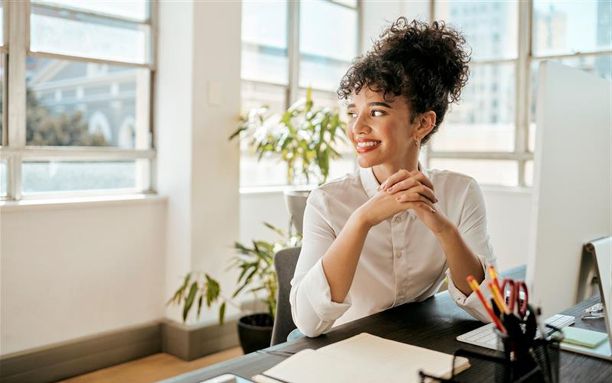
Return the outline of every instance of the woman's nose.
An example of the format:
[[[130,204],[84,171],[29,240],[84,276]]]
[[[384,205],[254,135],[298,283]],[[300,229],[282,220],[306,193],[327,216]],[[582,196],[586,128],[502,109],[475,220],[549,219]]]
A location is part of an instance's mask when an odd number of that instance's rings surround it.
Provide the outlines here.
[[[355,119],[351,127],[352,131],[354,135],[366,134],[370,132],[371,129],[366,120],[360,116],[356,118]]]

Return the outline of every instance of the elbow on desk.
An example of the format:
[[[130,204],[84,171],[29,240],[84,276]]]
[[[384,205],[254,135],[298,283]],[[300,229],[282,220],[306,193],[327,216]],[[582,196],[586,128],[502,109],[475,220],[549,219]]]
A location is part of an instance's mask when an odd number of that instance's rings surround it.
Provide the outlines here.
[[[332,326],[327,325],[327,326],[323,324],[325,323],[319,322],[319,324],[315,326],[309,325],[304,325],[300,323],[296,322],[297,329],[305,336],[311,338],[312,338],[320,336],[324,332]]]
[[[296,326],[300,333],[307,337],[312,338],[317,337],[330,328],[333,323],[327,323],[323,321],[318,318],[305,318],[297,314],[297,308],[292,304],[292,314],[293,320]]]

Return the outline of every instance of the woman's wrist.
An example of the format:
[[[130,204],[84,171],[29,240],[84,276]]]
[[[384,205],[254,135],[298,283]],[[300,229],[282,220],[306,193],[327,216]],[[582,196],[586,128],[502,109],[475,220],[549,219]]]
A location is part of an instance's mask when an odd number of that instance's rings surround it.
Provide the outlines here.
[[[437,240],[443,241],[459,234],[457,227],[451,222],[447,219],[444,219],[444,222],[437,230],[433,231],[434,235],[439,239]]]
[[[357,227],[362,230],[369,231],[370,228],[374,226],[368,216],[366,210],[365,212],[362,206],[354,211],[351,215],[349,219]]]

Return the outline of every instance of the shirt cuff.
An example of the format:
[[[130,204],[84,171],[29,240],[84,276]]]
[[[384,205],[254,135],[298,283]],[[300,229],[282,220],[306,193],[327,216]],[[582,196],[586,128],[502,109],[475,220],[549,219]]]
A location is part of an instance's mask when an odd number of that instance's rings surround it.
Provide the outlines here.
[[[447,271],[448,283],[448,290],[451,297],[458,306],[462,308],[475,318],[483,322],[492,322],[476,293],[472,292],[467,296],[460,290],[456,287],[453,281],[449,270]],[[478,256],[485,277],[480,284],[480,289],[486,299],[489,300],[488,287],[488,283],[491,281],[486,269],[488,267],[482,257]]]
[[[351,306],[350,292],[343,303],[339,303],[331,301],[331,294],[328,282],[323,270],[321,258],[319,260],[305,276],[300,284],[300,288],[305,294],[311,306],[321,321],[334,321],[344,314]]]

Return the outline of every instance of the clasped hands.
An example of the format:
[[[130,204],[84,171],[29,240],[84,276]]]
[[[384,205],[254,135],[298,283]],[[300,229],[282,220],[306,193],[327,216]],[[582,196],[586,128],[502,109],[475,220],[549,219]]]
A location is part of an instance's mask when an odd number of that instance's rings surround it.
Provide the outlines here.
[[[402,169],[392,175],[380,185],[375,196],[369,200],[359,208],[359,212],[369,225],[374,226],[395,215],[406,210],[412,209],[418,217],[435,235],[453,226],[448,220],[434,205],[438,200],[435,194],[433,184],[421,171],[410,171]]]

